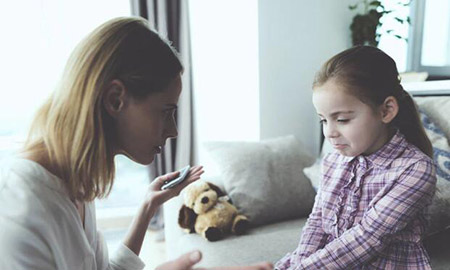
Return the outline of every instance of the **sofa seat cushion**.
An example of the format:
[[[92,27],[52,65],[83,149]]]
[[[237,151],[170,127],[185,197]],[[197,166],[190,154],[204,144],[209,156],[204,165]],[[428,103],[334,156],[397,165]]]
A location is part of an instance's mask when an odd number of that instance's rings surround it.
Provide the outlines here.
[[[171,252],[170,257],[173,258],[190,251],[197,249],[201,250],[203,254],[203,258],[199,265],[203,267],[234,266],[247,265],[263,261],[276,262],[289,252],[291,252],[297,247],[302,228],[307,220],[306,218],[301,218],[258,227],[250,230],[247,234],[239,236],[231,236],[217,242],[210,242],[206,241],[197,234],[187,234],[182,236],[177,242],[176,255]]]
[[[433,270],[446,270],[450,269],[450,228],[443,231],[430,236],[424,241],[425,248],[426,248],[430,256]]]
[[[172,259],[190,251],[197,249],[201,250],[203,254],[203,258],[197,267],[243,266],[241,265],[248,265],[263,261],[268,261],[274,263],[297,248],[301,233],[301,229],[306,224],[307,218],[298,219],[280,222],[251,229],[246,235],[238,236],[232,236],[217,242],[210,242],[206,241],[197,234],[186,234],[180,237],[177,242],[175,250],[169,250],[169,258]],[[433,270],[446,270],[450,269],[450,256],[448,256],[450,249],[450,228],[427,238],[424,243],[427,250],[430,256]]]

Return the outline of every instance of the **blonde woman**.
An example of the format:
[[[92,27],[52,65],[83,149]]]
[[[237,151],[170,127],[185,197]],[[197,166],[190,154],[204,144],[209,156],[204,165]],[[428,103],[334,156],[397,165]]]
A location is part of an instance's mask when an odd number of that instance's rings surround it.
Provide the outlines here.
[[[121,246],[115,254],[109,258],[105,243],[96,227],[94,199],[107,197],[113,185],[115,155],[122,154],[140,164],[150,164],[167,139],[178,136],[174,118],[181,89],[181,75],[183,68],[174,49],[156,33],[148,28],[145,20],[137,18],[119,18],[110,21],[97,28],[78,45],[67,63],[64,74],[58,88],[38,112],[31,128],[30,135],[20,156],[13,158],[6,164],[2,164],[0,182],[0,269],[65,269],[69,270],[138,269],[143,269],[144,265],[138,256],[149,221],[158,207],[171,198],[178,195],[185,186],[199,179],[203,171],[202,166],[193,166],[186,181],[172,189],[162,191],[161,186],[164,181],[176,178],[179,172],[167,174],[158,178],[150,184],[147,194]],[[196,251],[162,265],[158,269],[188,270],[201,259],[201,252]],[[270,264],[264,263],[253,266],[248,269],[270,269]]]

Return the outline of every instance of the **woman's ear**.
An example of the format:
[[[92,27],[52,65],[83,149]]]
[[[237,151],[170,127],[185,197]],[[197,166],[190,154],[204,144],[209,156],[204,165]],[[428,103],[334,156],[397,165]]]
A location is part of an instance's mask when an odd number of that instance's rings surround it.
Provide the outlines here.
[[[398,102],[396,98],[392,96],[390,96],[386,98],[381,106],[382,121],[386,124],[390,123],[397,115],[399,111],[399,106]]]
[[[120,113],[123,108],[126,101],[126,89],[122,82],[116,79],[112,81],[106,88],[102,98],[103,105],[105,109],[110,116],[114,118]]]

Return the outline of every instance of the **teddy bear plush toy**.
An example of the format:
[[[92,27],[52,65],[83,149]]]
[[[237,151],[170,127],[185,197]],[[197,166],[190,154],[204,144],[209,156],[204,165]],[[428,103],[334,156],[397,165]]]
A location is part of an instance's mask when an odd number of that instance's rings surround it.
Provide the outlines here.
[[[227,196],[216,186],[211,183],[199,180],[186,187],[184,193],[184,203],[179,212],[178,222],[180,226],[190,233],[197,233],[210,241],[216,241],[221,239],[230,232],[239,235],[244,233],[248,227],[249,223],[247,217],[239,214],[235,206],[231,204]]]

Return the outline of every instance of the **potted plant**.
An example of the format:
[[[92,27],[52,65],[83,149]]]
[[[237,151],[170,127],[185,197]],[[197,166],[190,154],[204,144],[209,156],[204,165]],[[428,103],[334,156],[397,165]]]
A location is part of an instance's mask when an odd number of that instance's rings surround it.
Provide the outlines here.
[[[397,23],[403,24],[406,23],[410,24],[410,17],[397,13],[395,8],[393,9],[388,9],[379,1],[360,0],[353,5],[348,6],[350,10],[362,9],[364,13],[355,15],[350,26],[352,38],[352,45],[366,45],[377,46],[381,35],[384,34],[391,34],[397,38],[407,40],[407,38],[399,34],[393,29],[386,29],[382,28],[384,20],[391,16]],[[405,7],[410,5],[410,1],[407,3],[400,1],[395,4],[399,7]]]

